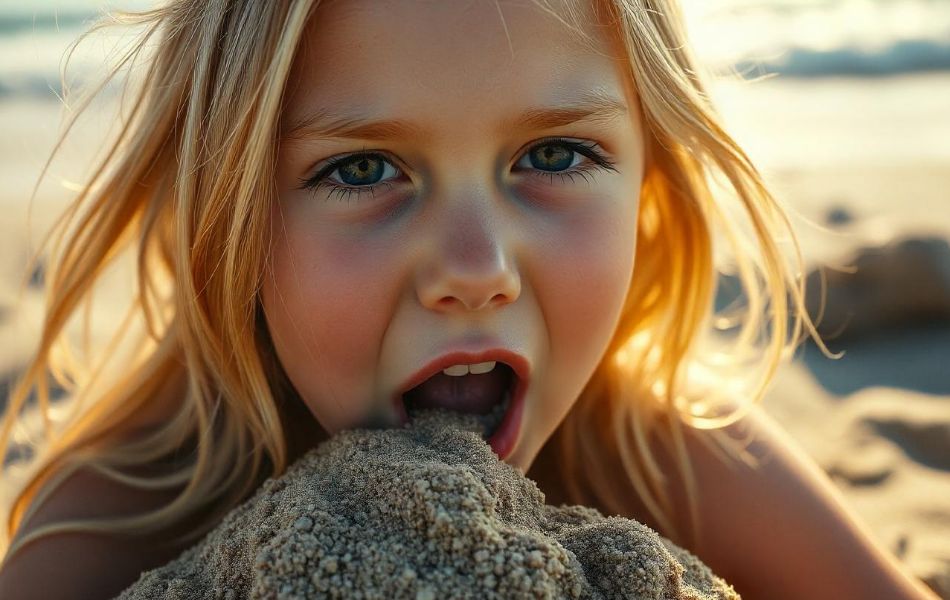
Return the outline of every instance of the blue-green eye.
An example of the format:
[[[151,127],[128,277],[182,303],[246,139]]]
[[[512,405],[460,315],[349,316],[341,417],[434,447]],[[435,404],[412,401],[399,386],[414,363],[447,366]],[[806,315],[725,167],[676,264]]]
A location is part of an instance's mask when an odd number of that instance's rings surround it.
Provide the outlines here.
[[[383,156],[371,154],[350,156],[337,164],[335,172],[338,172],[342,184],[354,186],[376,184],[387,174],[392,175],[396,171]]]
[[[574,160],[581,157],[580,153],[573,149],[562,143],[547,143],[537,145],[530,149],[524,156],[522,160],[527,159],[532,167],[546,171],[553,172],[557,172],[565,170],[575,165]],[[523,161],[519,161],[519,165]]]
[[[338,194],[341,200],[367,192],[373,195],[383,186],[392,186],[392,180],[402,172],[380,152],[361,152],[332,159],[312,177],[302,180],[301,189],[317,190],[324,187],[329,188],[331,194]],[[617,172],[613,162],[606,159],[593,143],[588,144],[559,138],[550,138],[533,145],[514,166],[540,177],[548,177],[552,183],[555,176],[563,180],[574,180],[575,175],[587,178],[587,173],[600,169]],[[585,156],[592,162],[580,164],[581,156]]]
[[[333,159],[315,175],[311,178],[303,181],[303,189],[310,189],[314,191],[321,187],[328,187],[331,193],[337,193],[341,199],[348,198],[353,193],[358,195],[364,191],[369,191],[375,194],[378,187],[384,185],[391,185],[390,180],[400,172],[386,157],[379,153],[373,152],[368,153],[364,152]]]

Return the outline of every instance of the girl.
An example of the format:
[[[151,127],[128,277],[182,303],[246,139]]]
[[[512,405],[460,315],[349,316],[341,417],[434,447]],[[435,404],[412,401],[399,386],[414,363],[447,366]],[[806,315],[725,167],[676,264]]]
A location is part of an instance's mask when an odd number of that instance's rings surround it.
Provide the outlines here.
[[[403,393],[444,368],[468,370],[465,398],[442,398],[460,409],[476,409],[476,395],[514,373],[521,390],[490,443],[500,457],[535,478],[550,503],[584,504],[642,521],[696,554],[747,598],[933,598],[872,540],[821,473],[756,406],[773,371],[812,324],[802,309],[801,257],[787,221],[746,156],[723,130],[687,46],[676,0],[499,2],[174,0],[164,7],[126,18],[146,28],[128,63],[144,52],[154,52],[119,138],[69,211],[50,273],[48,314],[38,353],[11,396],[0,437],[4,449],[27,394],[35,391],[42,411],[48,409],[48,373],[73,389],[81,413],[48,436],[5,521],[11,541],[0,576],[0,596],[112,596],[198,539],[262,483],[328,436],[348,427],[401,427],[406,416]],[[118,377],[106,382],[58,360],[64,325],[108,263],[128,246],[138,253],[136,312],[146,326],[139,352]],[[725,342],[712,335],[713,252],[723,240],[733,247],[747,300],[746,315]],[[726,200],[711,193],[714,174],[729,184],[741,210],[729,215]],[[789,266],[778,245],[783,235],[792,240],[797,262]],[[45,574],[54,558],[58,571],[54,581]],[[743,394],[740,373],[753,373]]]

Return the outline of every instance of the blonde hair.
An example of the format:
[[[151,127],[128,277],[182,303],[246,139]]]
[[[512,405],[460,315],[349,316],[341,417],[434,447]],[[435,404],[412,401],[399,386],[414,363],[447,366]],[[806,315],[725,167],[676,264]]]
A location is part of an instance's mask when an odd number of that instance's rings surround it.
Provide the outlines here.
[[[0,448],[10,448],[12,429],[29,394],[35,393],[47,437],[32,474],[13,501],[5,520],[8,539],[54,488],[81,467],[142,490],[181,489],[167,505],[133,517],[53,523],[37,528],[8,548],[7,557],[32,540],[60,531],[156,532],[197,514],[200,524],[173,542],[196,541],[268,477],[281,475],[295,456],[288,444],[286,414],[295,397],[268,338],[258,297],[269,249],[268,209],[275,199],[274,174],[284,88],[302,32],[318,1],[258,2],[177,0],[148,12],[117,14],[114,19],[145,28],[137,42],[107,79],[148,51],[153,52],[117,138],[50,235],[56,241],[48,270],[47,309],[38,350],[13,390],[0,429]],[[712,429],[735,421],[760,399],[779,362],[796,343],[803,323],[817,336],[803,308],[802,260],[791,226],[748,158],[725,131],[711,106],[695,59],[690,55],[676,0],[604,0],[603,6],[628,58],[645,120],[651,161],[642,185],[635,272],[618,327],[597,370],[568,416],[542,450],[557,454],[565,472],[565,494],[574,501],[622,514],[631,489],[641,497],[663,534],[685,545],[665,484],[646,443],[651,430],[672,443],[685,481],[692,479],[681,432],[684,424]],[[146,330],[132,363],[103,387],[93,384],[106,364],[80,365],[69,348],[64,326],[91,297],[92,286],[114,259],[130,249],[137,251],[137,291],[128,316],[115,330],[118,341],[132,316],[142,317]],[[713,223],[719,224],[732,244],[747,305],[731,348],[732,364],[710,363],[724,382],[758,358],[761,376],[747,398],[735,405],[735,394],[708,389],[698,396],[687,374],[691,365],[705,364],[699,340],[712,329]],[[744,237],[713,200],[710,175],[723,174],[755,234]],[[73,393],[76,406],[89,405],[54,432],[50,424],[49,374]],[[128,424],[162,395],[176,402],[159,426],[129,435]],[[157,474],[131,473],[133,468],[170,462],[186,439],[194,442],[193,460]],[[794,263],[789,265],[776,242],[781,232],[794,242]],[[622,482],[603,465],[617,464],[628,477]],[[767,329],[772,331],[763,353],[757,343]]]

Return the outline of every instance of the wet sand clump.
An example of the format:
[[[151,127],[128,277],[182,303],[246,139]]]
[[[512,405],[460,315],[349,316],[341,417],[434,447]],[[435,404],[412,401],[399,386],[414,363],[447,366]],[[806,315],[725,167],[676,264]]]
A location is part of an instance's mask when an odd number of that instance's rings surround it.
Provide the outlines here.
[[[432,409],[417,414],[412,424],[403,429],[343,431],[303,456],[280,478],[267,480],[251,499],[233,510],[203,540],[163,567],[148,571],[118,597],[124,600],[165,599],[400,598],[419,600],[442,598],[739,599],[738,594],[691,554],[634,520],[606,516],[586,506],[545,506],[543,492],[519,470],[499,460],[481,436],[481,425],[473,416]]]

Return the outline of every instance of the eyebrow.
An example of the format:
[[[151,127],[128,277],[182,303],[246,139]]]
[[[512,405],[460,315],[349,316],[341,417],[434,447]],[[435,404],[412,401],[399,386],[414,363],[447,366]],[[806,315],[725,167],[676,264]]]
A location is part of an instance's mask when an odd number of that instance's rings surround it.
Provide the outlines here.
[[[284,139],[327,138],[348,138],[387,141],[398,139],[426,139],[430,137],[430,131],[416,124],[405,120],[391,119],[371,121],[350,116],[343,116],[324,108],[292,122],[280,136]],[[505,120],[499,124],[500,130],[506,132],[516,131],[553,129],[584,121],[605,124],[628,114],[629,110],[625,102],[610,94],[596,89],[584,93],[579,100],[561,105],[548,107],[533,107],[512,118]]]

